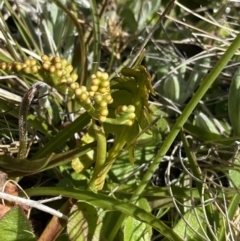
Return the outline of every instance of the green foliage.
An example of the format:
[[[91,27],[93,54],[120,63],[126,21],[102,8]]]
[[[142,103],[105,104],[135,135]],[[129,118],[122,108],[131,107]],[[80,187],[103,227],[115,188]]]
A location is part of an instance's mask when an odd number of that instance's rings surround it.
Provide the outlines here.
[[[36,239],[31,224],[23,212],[23,210],[19,207],[15,207],[8,211],[7,213],[0,221],[1,237],[5,239],[3,240],[10,241],[16,240],[23,241],[35,241]]]
[[[156,13],[160,6],[162,1],[160,0],[155,0],[151,1],[127,1],[127,2],[124,6],[120,14],[123,20],[123,26],[125,25],[126,28],[130,28],[129,29],[133,34],[137,31],[141,31],[144,27],[147,21],[151,20],[150,17]]]
[[[81,200],[97,207],[111,211],[118,211],[127,215],[131,216],[140,221],[149,224],[156,229],[162,233],[171,240],[180,241],[178,235],[173,232],[169,227],[155,217],[147,211],[133,204],[126,202],[101,194],[96,194],[90,191],[86,191],[76,190],[69,188],[36,188],[33,190],[27,190],[29,195],[57,195],[61,193],[61,195]],[[146,208],[146,206],[143,207]],[[106,239],[109,240],[109,238]]]
[[[202,231],[206,229],[206,223],[202,223],[198,221],[202,219],[203,219],[203,213],[201,209],[202,208],[197,208],[194,210],[194,214],[191,210],[185,213],[185,214],[176,225],[174,228],[174,230],[182,239],[193,240],[199,241],[203,239],[204,231]],[[166,241],[166,239],[162,239],[165,241]],[[187,219],[187,223],[186,221]]]
[[[236,227],[239,199],[238,191],[239,185],[239,100],[239,72],[234,66],[239,60],[239,31],[234,21],[238,22],[238,5],[233,2],[220,4],[216,1],[196,1],[176,1],[171,9],[168,1],[159,0],[153,1],[124,0],[114,1],[70,1],[66,0],[38,1],[18,1],[16,9],[13,1],[4,0],[2,5],[11,18],[1,15],[0,37],[2,41],[0,56],[0,107],[1,111],[0,126],[0,168],[10,179],[14,179],[30,197],[63,195],[64,200],[54,202],[48,205],[66,214],[61,218],[55,217],[42,223],[44,230],[31,228],[31,223],[38,218],[38,213],[32,212],[28,220],[16,206],[0,220],[1,237],[5,240],[36,240],[34,232],[40,236],[38,240],[106,240],[110,241],[135,240],[237,240],[239,233]],[[7,192],[0,174],[0,187]],[[150,42],[143,42],[150,35]],[[8,221],[11,229],[5,228]]]
[[[138,241],[150,240],[151,238],[152,233],[151,226],[147,224],[141,222],[131,217],[128,217],[125,222],[124,227],[124,239],[125,241],[130,240],[140,240]],[[141,199],[138,201],[138,205],[142,208],[149,212],[151,210],[148,203],[146,199]]]
[[[103,223],[102,224],[102,220],[98,219],[101,217],[101,213],[97,211],[94,207],[86,203],[79,203],[79,202],[73,206],[70,213],[68,224],[68,233],[69,239],[72,241],[97,240],[106,240],[100,233],[101,227]]]

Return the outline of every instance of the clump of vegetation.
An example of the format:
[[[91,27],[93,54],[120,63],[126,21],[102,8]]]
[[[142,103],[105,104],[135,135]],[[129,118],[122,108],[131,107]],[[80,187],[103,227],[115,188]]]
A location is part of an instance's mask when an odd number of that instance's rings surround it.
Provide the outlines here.
[[[107,0],[71,1],[66,0],[40,1],[4,1],[1,5],[1,17],[0,88],[1,124],[0,163],[1,202],[0,223],[1,236],[7,241],[18,240],[56,240],[60,241],[95,240],[237,240],[239,235],[238,213],[239,164],[239,72],[236,67],[239,58],[240,36],[234,23],[238,21],[238,4],[233,2],[219,6],[217,1],[204,1],[201,5],[196,1],[148,1]],[[47,197],[51,203],[41,204]]]

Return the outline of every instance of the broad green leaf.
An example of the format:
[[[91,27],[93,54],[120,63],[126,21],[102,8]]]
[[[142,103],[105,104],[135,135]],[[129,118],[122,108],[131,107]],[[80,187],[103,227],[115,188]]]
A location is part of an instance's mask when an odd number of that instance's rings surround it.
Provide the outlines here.
[[[150,225],[139,221],[134,218],[130,216],[129,216],[126,221],[124,227],[124,241],[134,240],[137,241],[146,241],[151,240],[152,230]],[[146,199],[141,199],[138,201],[138,205],[145,210],[149,212],[150,212],[150,208],[148,203]]]
[[[135,32],[137,30],[141,30],[144,26],[147,20],[151,18],[154,13],[158,10],[162,1],[160,0],[154,0],[148,1],[150,0],[146,1],[128,1],[125,5],[124,11],[122,13],[123,19],[126,19],[127,26],[132,30]]]
[[[35,241],[36,239],[29,221],[23,212],[20,207],[14,207],[7,213],[5,215],[0,221],[0,233],[1,240],[8,241]]]
[[[164,96],[174,102],[178,103],[180,96],[181,92],[181,88],[180,81],[177,76],[173,75],[166,79],[163,86],[164,93],[163,91],[163,94]]]
[[[195,212],[192,210],[183,215],[183,217],[177,224],[173,229],[173,231],[179,235],[182,239],[187,240],[201,241],[205,239],[201,238],[204,237],[204,234],[197,219],[197,215],[200,221],[203,228],[206,229],[206,222],[203,222],[204,218],[201,208],[197,208],[196,207]],[[167,241],[166,237],[163,241]]]
[[[102,221],[103,223],[101,231],[101,233],[105,235],[105,236],[109,234],[115,226],[116,222],[116,221],[119,217],[121,213],[119,212],[114,211],[110,211],[106,212],[105,210],[104,216]],[[123,231],[124,230],[120,229],[117,234],[114,240],[115,241],[123,241]]]
[[[217,140],[221,138],[221,135],[219,135],[215,133],[213,133],[209,131],[204,130],[201,128],[197,126],[192,125],[188,123],[187,122],[184,126],[184,129],[189,133],[195,136],[196,136],[201,139],[206,140]]]
[[[215,124],[212,119],[213,118],[210,118],[205,114],[202,112],[200,112],[195,115],[195,125],[200,128],[204,131],[216,134],[220,135],[219,134],[219,132]]]
[[[89,204],[82,202],[77,202],[72,208],[70,214],[69,220],[67,226],[67,231],[70,241],[102,241],[107,240],[101,235],[102,219],[102,213],[101,215],[102,209],[101,211],[96,209],[96,208]]]
[[[129,30],[130,28],[131,32],[135,32],[136,31],[138,26],[137,27],[137,23],[134,17],[134,16],[133,12],[129,9],[128,8],[124,8],[121,12],[121,16],[123,20],[123,25],[125,25]]]
[[[53,3],[49,3],[50,7],[51,7],[51,11],[49,12],[50,14],[51,19],[53,24],[56,24],[58,17],[59,14],[60,16],[59,12],[60,13],[62,14],[61,9],[56,6],[57,5]],[[64,4],[67,4],[65,3],[67,2],[63,1]]]
[[[181,104],[185,103],[185,102],[188,98],[192,96],[195,90],[199,85],[202,80],[205,76],[209,70],[210,64],[210,58],[203,58],[196,61],[195,62],[194,67],[187,81],[184,81],[184,77],[183,76],[181,80],[182,84],[181,94],[179,102]]]

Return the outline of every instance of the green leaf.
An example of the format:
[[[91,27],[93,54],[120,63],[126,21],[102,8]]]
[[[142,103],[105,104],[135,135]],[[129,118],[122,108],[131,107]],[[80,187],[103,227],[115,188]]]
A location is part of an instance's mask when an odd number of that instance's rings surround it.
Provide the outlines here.
[[[130,29],[131,30],[135,32],[137,29],[140,30],[144,27],[148,18],[151,18],[152,14],[154,14],[159,8],[162,1],[160,0],[152,0],[150,1],[127,1],[124,8],[123,12],[121,13],[122,19],[125,19],[127,25]]]
[[[134,184],[142,178],[138,174],[134,174],[134,178],[129,178],[134,171],[144,163],[148,163],[151,161],[155,154],[156,147],[156,143],[155,141],[155,145],[149,145],[148,147],[147,143],[145,146],[136,146],[136,148],[134,148],[134,156],[135,162],[134,160],[134,165],[129,165],[129,153],[125,152],[121,155],[113,165],[110,171],[111,179],[113,181],[117,183],[121,186],[122,185],[118,183],[122,183],[123,179],[125,184]]]
[[[207,131],[204,129],[197,126],[191,125],[193,124],[185,123],[184,128],[187,132],[193,135],[198,137],[200,139],[207,141],[215,140],[215,141],[219,139],[221,139],[221,135]]]
[[[32,241],[36,240],[35,236],[32,229],[31,225],[29,221],[23,212],[20,207],[15,207],[5,214],[5,216],[0,220],[1,240],[8,241]]]
[[[180,82],[177,76],[173,75],[166,79],[163,86],[164,93],[163,93],[165,97],[169,99],[174,102],[178,103],[180,97],[181,91],[181,89]]]
[[[229,170],[229,174],[231,179],[230,185],[233,186],[237,187],[238,189],[240,186],[240,167],[239,169],[240,163],[240,154],[238,154],[234,159],[233,164],[234,162],[234,168],[233,168]]]
[[[220,135],[219,134],[219,132],[215,125],[215,124],[212,119],[213,118],[209,118],[206,114],[202,113],[204,112],[200,112],[195,115],[195,125],[202,129],[204,131],[216,134]]]
[[[204,219],[203,213],[201,208],[197,208],[196,207],[195,212],[192,210],[187,212],[183,217],[177,224],[174,228],[174,232],[178,234],[182,239],[187,240],[201,241],[204,240],[201,236],[204,236],[200,226],[199,221],[200,220],[201,224],[204,229],[206,229],[206,222],[201,221],[201,220],[205,220]],[[163,241],[167,241],[166,237]]]
[[[103,221],[102,219],[103,225],[101,231],[101,233],[105,235],[105,236],[109,234],[114,227],[115,225],[116,220],[118,219],[121,213],[119,212],[113,211],[115,212],[110,211],[106,212],[106,210],[104,214]],[[123,241],[123,230],[121,229],[120,228],[115,238],[114,237],[114,241]]]
[[[122,12],[121,11],[121,16],[123,20],[123,24],[127,26],[128,30],[129,28],[131,32],[135,32],[137,29],[137,23],[131,10],[127,8],[124,8]]]
[[[99,213],[103,211],[102,210],[97,211],[92,205],[86,203],[80,202],[78,202],[72,207],[67,227],[67,231],[70,241],[87,241],[85,240],[94,241],[102,240],[101,241],[105,240],[101,235],[101,229],[102,223],[101,218],[102,220],[102,215]]]
[[[51,3],[48,4],[51,6],[50,16],[53,24],[57,24],[56,23],[60,14],[62,14],[61,9],[56,6],[55,4]]]
[[[134,240],[137,241],[146,241],[151,240],[152,231],[151,226],[145,223],[141,222],[130,216],[129,216],[126,221],[125,225],[124,226],[124,241]],[[146,199],[141,199],[138,201],[138,205],[147,211],[150,212],[150,208],[148,203]]]

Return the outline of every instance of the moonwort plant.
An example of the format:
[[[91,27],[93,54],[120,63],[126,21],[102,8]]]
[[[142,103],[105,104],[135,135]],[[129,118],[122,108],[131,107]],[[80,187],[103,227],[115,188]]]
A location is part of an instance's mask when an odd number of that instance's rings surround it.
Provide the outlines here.
[[[107,73],[97,72],[91,76],[91,82],[89,86],[80,86],[77,81],[78,77],[73,71],[73,67],[66,60],[56,56],[50,56],[45,55],[41,56],[42,63],[32,59],[27,59],[22,62],[7,63],[3,62],[0,65],[0,69],[7,73],[13,73],[17,75],[32,76],[42,81],[36,83],[29,89],[25,95],[20,109],[19,122],[19,145],[18,162],[25,159],[27,155],[27,112],[30,104],[35,94],[44,93],[47,91],[46,84],[56,88],[60,93],[65,94],[70,98],[75,100],[90,115],[88,129],[83,138],[79,141],[78,146],[79,147],[96,142],[95,155],[91,155],[92,159],[89,159],[89,155],[85,154],[80,158],[72,158],[72,167],[77,172],[81,172],[90,166],[95,162],[93,174],[89,182],[89,189],[96,191],[102,189],[108,172],[112,165],[123,149],[126,144],[131,143],[128,147],[129,155],[132,162],[134,161],[133,150],[135,143],[131,141],[139,134],[140,130],[145,128],[148,123],[146,115],[148,115],[150,111],[148,104],[148,95],[154,93],[151,83],[151,78],[145,67],[139,65],[134,68],[123,68],[120,76],[110,81]],[[107,149],[107,139],[109,135],[114,135],[114,143],[110,149]],[[51,115],[51,109],[48,102],[41,103],[48,111]],[[51,165],[51,156],[45,165]],[[84,138],[89,135],[93,138]],[[88,155],[86,159],[84,155]]]

